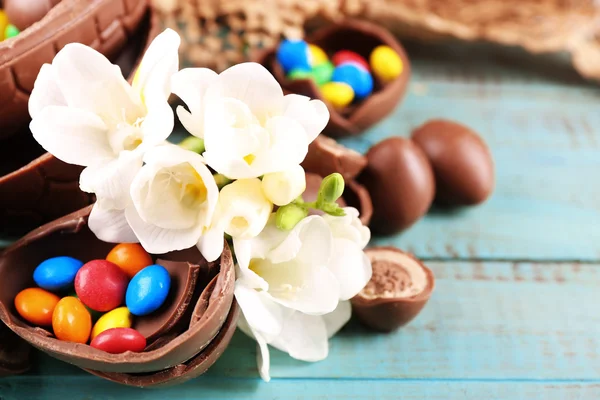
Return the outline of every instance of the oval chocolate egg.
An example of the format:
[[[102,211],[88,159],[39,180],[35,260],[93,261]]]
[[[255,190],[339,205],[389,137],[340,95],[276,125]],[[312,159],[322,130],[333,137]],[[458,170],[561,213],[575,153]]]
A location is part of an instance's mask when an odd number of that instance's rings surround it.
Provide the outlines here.
[[[429,159],[434,171],[436,182],[436,202],[449,205],[473,205],[481,203],[489,197],[493,190],[495,181],[494,174],[494,163],[489,149],[480,136],[466,126],[448,120],[432,120],[414,130],[412,134],[412,140],[419,145]]]
[[[36,22],[40,20],[55,6],[61,1],[59,0],[4,0],[4,8],[10,22],[14,25],[21,31],[25,30]]]
[[[380,142],[372,147],[367,153],[368,165],[358,179],[368,190],[373,204],[373,215],[370,226],[374,233],[385,234],[391,234],[404,230],[413,224],[427,212],[433,200],[435,192],[435,185],[433,171],[423,151],[410,140],[402,137],[391,137]]]

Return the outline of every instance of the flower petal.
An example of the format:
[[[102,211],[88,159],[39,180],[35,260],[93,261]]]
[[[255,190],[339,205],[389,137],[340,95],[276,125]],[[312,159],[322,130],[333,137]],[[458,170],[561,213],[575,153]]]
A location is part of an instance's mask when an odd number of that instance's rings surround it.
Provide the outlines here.
[[[41,68],[34,84],[34,87],[29,98],[28,108],[29,108],[30,117],[35,118],[43,108],[53,105],[58,106],[66,106],[66,101],[56,81],[52,65],[48,64],[44,64]]]
[[[206,93],[207,100],[226,97],[238,99],[248,105],[255,116],[261,120],[265,120],[270,115],[280,115],[283,103],[283,92],[280,85],[269,71],[259,63],[248,62],[235,65],[222,72],[216,80],[208,89]]]
[[[137,243],[138,239],[125,218],[124,210],[120,210],[103,207],[102,202],[96,202],[93,207],[88,220],[88,225],[91,231],[95,234],[97,238],[105,242],[112,243]]]
[[[270,355],[266,340],[257,332],[253,331],[245,319],[243,313],[239,318],[237,324],[238,328],[248,336],[256,340],[257,344],[257,364],[261,378],[266,382],[270,382]]]
[[[308,97],[295,94],[289,94],[284,97],[284,110],[282,114],[285,117],[291,118],[299,122],[304,128],[309,143],[313,141],[323,130],[326,126],[329,120],[330,115],[326,105],[321,100],[311,100]]]
[[[288,353],[292,357],[299,360],[311,362],[321,361],[327,357],[329,348],[327,330],[323,317],[308,315],[298,312],[296,312],[289,317],[285,319],[281,333],[271,341],[271,345],[279,349]]]
[[[105,163],[87,167],[80,175],[80,187],[82,191],[96,194],[97,198],[105,203],[107,207],[123,210],[131,201],[130,194],[130,188],[134,178],[142,166],[142,159],[140,155],[134,152],[122,151],[118,158]]]
[[[327,336],[330,338],[334,336],[351,318],[351,305],[350,301],[340,301],[338,305],[334,311],[330,313],[323,315],[322,318],[325,324],[327,331]]]
[[[134,90],[138,92],[143,99],[150,100],[154,95],[166,101],[171,91],[171,77],[179,70],[179,61],[178,50],[181,40],[178,34],[171,29],[166,29],[154,39],[146,51],[134,76],[132,85]]]
[[[266,127],[271,139],[271,144],[266,151],[258,153],[252,166],[255,170],[260,171],[260,175],[273,172],[277,172],[290,169],[302,163],[308,151],[308,141],[304,135],[302,126],[295,120],[283,117],[272,117],[267,122]]]
[[[305,171],[299,164],[289,169],[284,171],[266,174],[263,176],[262,183],[263,190],[267,198],[276,205],[281,206],[287,205],[300,196],[306,190],[306,184]]]
[[[259,291],[245,286],[238,281],[235,287],[235,297],[242,311],[247,322],[253,331],[257,331],[266,338],[273,338],[279,335],[283,327],[284,318],[291,314],[291,310],[286,310],[280,305],[273,301],[270,295],[263,291]]]
[[[189,112],[181,106],[177,108],[177,113],[182,123],[188,132],[193,135],[201,138],[203,137],[204,115],[203,110],[205,93],[209,85],[217,79],[218,75],[212,70],[205,68],[186,68],[176,73],[171,80],[171,86],[172,92],[182,99],[187,105]]]
[[[147,223],[142,219],[133,205],[126,208],[125,215],[129,224],[139,240],[144,249],[150,253],[161,254],[177,250],[183,250],[191,247],[197,244],[202,233],[203,226],[199,225],[194,226],[188,229],[164,229],[152,224]]]
[[[224,245],[224,231],[217,229],[209,229],[201,236],[197,244],[198,249],[206,260],[210,262],[217,260],[221,255],[223,251]]]
[[[110,63],[106,57],[90,47],[77,43],[72,43],[66,45],[56,56],[53,61],[57,82],[69,106],[79,108],[101,116],[103,120],[113,128],[124,119],[131,124],[144,114],[141,100],[124,78],[119,67]]]
[[[350,240],[342,238],[335,238],[333,244],[334,252],[330,263],[329,268],[336,277],[340,285],[340,300],[347,300],[353,297],[361,291],[372,277],[372,270],[371,263],[358,244]]]
[[[59,106],[47,106],[40,111],[30,124],[30,128],[35,139],[44,149],[59,159],[67,163],[84,166],[92,165],[115,157],[107,139],[107,128],[103,121],[97,116],[84,110]]]
[[[143,136],[142,144],[138,148],[140,153],[164,142],[169,137],[173,130],[174,124],[174,117],[172,109],[166,100],[162,101],[156,101],[148,104],[148,112],[141,125]]]

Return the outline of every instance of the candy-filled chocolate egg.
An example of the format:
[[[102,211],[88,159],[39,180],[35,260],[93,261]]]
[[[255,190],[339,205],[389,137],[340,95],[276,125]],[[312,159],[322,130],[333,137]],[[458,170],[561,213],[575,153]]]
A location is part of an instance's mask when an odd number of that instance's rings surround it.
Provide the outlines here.
[[[24,30],[43,18],[52,8],[58,4],[62,0],[4,0],[4,8],[10,22],[20,30]]]
[[[427,212],[434,198],[435,192],[435,183],[432,169],[423,151],[414,143],[410,140],[402,137],[391,137],[380,142],[372,147],[367,154],[368,164],[358,179],[368,190],[373,202],[373,216],[370,226],[375,233],[384,234],[391,234],[404,230],[413,224]]]
[[[419,145],[429,159],[434,171],[436,182],[436,202],[448,205],[473,205],[481,203],[489,197],[493,190],[495,181],[494,174],[494,163],[489,149],[480,136],[469,128],[458,123],[446,120],[432,120],[415,129],[412,134],[412,140]]]
[[[435,279],[433,273],[416,258],[395,248],[389,247],[375,247],[364,250],[372,264],[373,273],[371,279],[363,289],[352,300],[353,310],[358,319],[370,328],[380,331],[388,332],[408,323],[418,315],[428,301],[435,286]]]

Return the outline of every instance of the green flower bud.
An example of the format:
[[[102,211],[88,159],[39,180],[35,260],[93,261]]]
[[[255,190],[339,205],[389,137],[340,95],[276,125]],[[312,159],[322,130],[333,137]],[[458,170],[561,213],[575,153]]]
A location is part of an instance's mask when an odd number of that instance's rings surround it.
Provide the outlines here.
[[[203,139],[192,136],[190,136],[185,139],[179,143],[179,146],[187,150],[188,150],[201,154],[205,151],[204,141]]]
[[[276,225],[279,229],[288,231],[292,229],[303,219],[308,215],[308,210],[298,205],[291,203],[278,209],[276,215]]]
[[[221,189],[228,184],[232,182],[232,180],[231,180],[222,174],[216,174],[212,176],[214,178],[218,188]]]
[[[318,194],[317,203],[318,208],[322,208],[322,205],[336,202],[340,198],[344,191],[345,185],[344,179],[340,173],[334,173],[324,178],[321,184],[320,189]]]

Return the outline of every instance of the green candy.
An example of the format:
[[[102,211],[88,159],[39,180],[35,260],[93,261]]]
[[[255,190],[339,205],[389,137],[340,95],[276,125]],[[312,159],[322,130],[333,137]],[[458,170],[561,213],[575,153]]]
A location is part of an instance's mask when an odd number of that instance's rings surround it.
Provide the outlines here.
[[[8,39],[17,36],[20,32],[14,25],[10,24],[6,26],[5,31],[5,35],[4,33],[5,39]]]
[[[311,79],[312,75],[311,71],[299,68],[295,68],[290,71],[287,75],[288,79],[294,80],[307,79]]]
[[[318,86],[320,86],[331,81],[332,76],[334,71],[334,65],[329,61],[320,64],[314,67],[312,71],[312,76]]]

